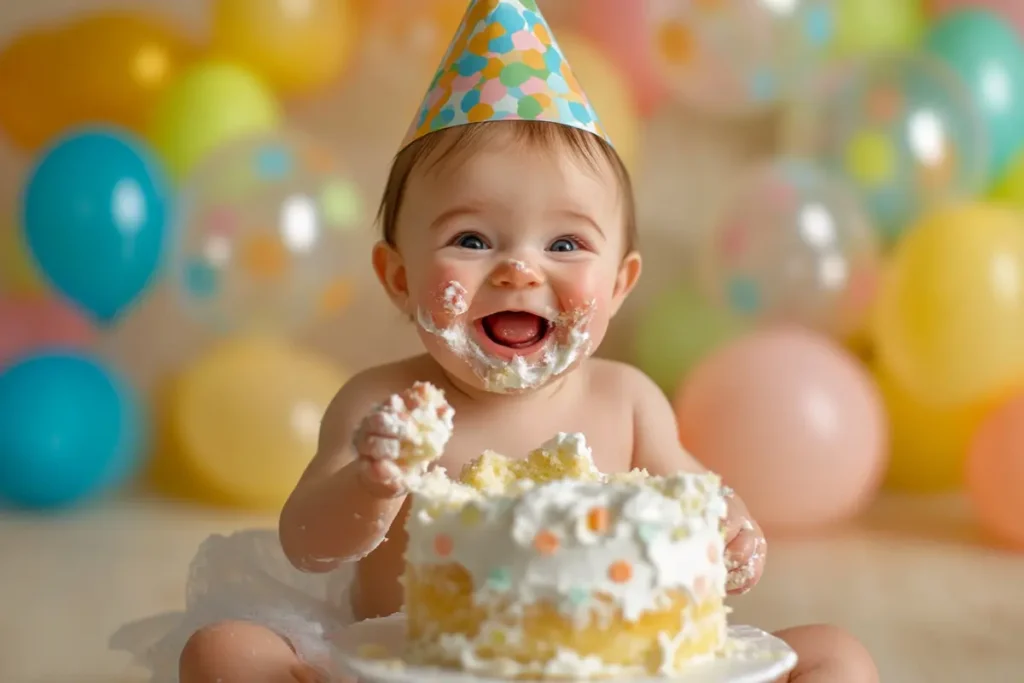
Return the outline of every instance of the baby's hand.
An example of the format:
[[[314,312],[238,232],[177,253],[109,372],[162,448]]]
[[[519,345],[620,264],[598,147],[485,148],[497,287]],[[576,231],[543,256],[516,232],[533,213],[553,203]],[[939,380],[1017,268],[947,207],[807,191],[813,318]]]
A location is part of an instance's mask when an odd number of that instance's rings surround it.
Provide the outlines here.
[[[728,495],[728,514],[726,518],[726,543],[725,560],[728,573],[726,584],[728,594],[733,595],[744,594],[753,588],[760,579],[764,569],[766,554],[766,540],[759,526],[754,522],[742,501],[731,492]]]
[[[396,497],[406,493],[405,475],[411,471],[424,469],[441,454],[452,433],[454,412],[445,399],[443,392],[429,383],[417,382],[409,389],[394,395],[371,411],[363,420],[354,436],[354,446],[359,458],[361,472],[369,491],[380,497]]]

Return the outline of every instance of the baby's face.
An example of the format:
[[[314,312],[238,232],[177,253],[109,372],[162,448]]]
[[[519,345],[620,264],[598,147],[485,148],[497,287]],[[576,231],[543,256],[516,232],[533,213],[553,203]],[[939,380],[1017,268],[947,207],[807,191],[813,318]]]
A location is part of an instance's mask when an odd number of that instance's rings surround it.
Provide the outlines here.
[[[538,388],[573,368],[601,343],[610,321],[639,273],[639,258],[634,253],[625,257],[626,239],[622,192],[610,163],[594,169],[566,149],[547,153],[509,139],[492,139],[466,154],[435,166],[423,165],[410,176],[400,215],[397,240],[407,284],[406,312],[415,316],[423,344],[450,374],[464,382],[493,391],[511,392]]]

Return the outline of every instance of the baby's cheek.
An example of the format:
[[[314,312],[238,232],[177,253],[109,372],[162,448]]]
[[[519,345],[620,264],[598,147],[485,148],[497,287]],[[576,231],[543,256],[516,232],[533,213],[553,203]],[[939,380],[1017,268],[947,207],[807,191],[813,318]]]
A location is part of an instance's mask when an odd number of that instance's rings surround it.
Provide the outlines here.
[[[599,310],[607,306],[611,297],[610,287],[603,286],[603,278],[593,271],[579,272],[576,277],[564,277],[558,284],[557,294],[562,308],[566,311],[586,311],[593,302]]]
[[[429,312],[436,324],[443,327],[451,324],[457,317],[465,312],[468,306],[468,292],[463,282],[459,268],[454,266],[437,264],[432,266],[424,275],[423,284],[419,298],[420,307]]]

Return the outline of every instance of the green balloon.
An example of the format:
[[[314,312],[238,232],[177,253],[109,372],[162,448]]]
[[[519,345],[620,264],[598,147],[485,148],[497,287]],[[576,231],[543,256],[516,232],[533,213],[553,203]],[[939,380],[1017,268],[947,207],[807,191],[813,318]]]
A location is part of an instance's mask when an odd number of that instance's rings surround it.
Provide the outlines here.
[[[921,0],[836,0],[836,32],[835,49],[840,56],[855,56],[908,50],[917,47],[922,39],[926,24],[925,15]]]
[[[1009,203],[1024,210],[1024,152],[1020,152],[1010,164],[1003,176],[993,190],[993,198]]]
[[[634,362],[671,397],[681,381],[689,371],[709,353],[740,334],[745,329],[743,323],[723,310],[714,307],[690,287],[674,287],[663,292],[653,299],[644,311],[635,332],[634,345]]]

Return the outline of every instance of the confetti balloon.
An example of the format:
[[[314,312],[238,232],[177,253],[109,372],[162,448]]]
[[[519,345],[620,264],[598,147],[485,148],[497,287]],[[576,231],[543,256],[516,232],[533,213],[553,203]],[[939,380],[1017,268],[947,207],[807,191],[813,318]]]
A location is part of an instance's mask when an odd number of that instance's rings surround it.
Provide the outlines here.
[[[822,164],[847,176],[858,190],[886,242],[891,243],[924,212],[941,203],[975,195],[985,186],[989,147],[983,122],[959,76],[936,59],[925,55],[880,56],[852,69],[836,69],[815,83],[812,97],[795,105],[786,128],[786,147],[792,152],[814,155]]]
[[[726,115],[739,115],[759,112],[775,105],[801,81],[806,71],[830,51],[834,35],[833,2],[825,0],[649,0],[648,9],[649,42],[655,46],[656,60],[669,88],[677,98],[703,110]]]
[[[873,299],[880,266],[879,245],[874,231],[851,189],[839,178],[807,162],[794,159],[781,159],[757,166],[741,178],[704,236],[700,272],[702,287],[710,298],[732,313],[752,322],[794,322],[843,337],[857,331],[864,323]]]
[[[345,249],[345,236],[363,225],[363,201],[351,176],[320,146],[292,133],[284,132],[245,138],[222,148],[199,165],[183,189],[180,245],[173,269],[174,284],[187,311],[217,329],[238,329],[283,332],[340,312],[351,297],[354,255]]]

